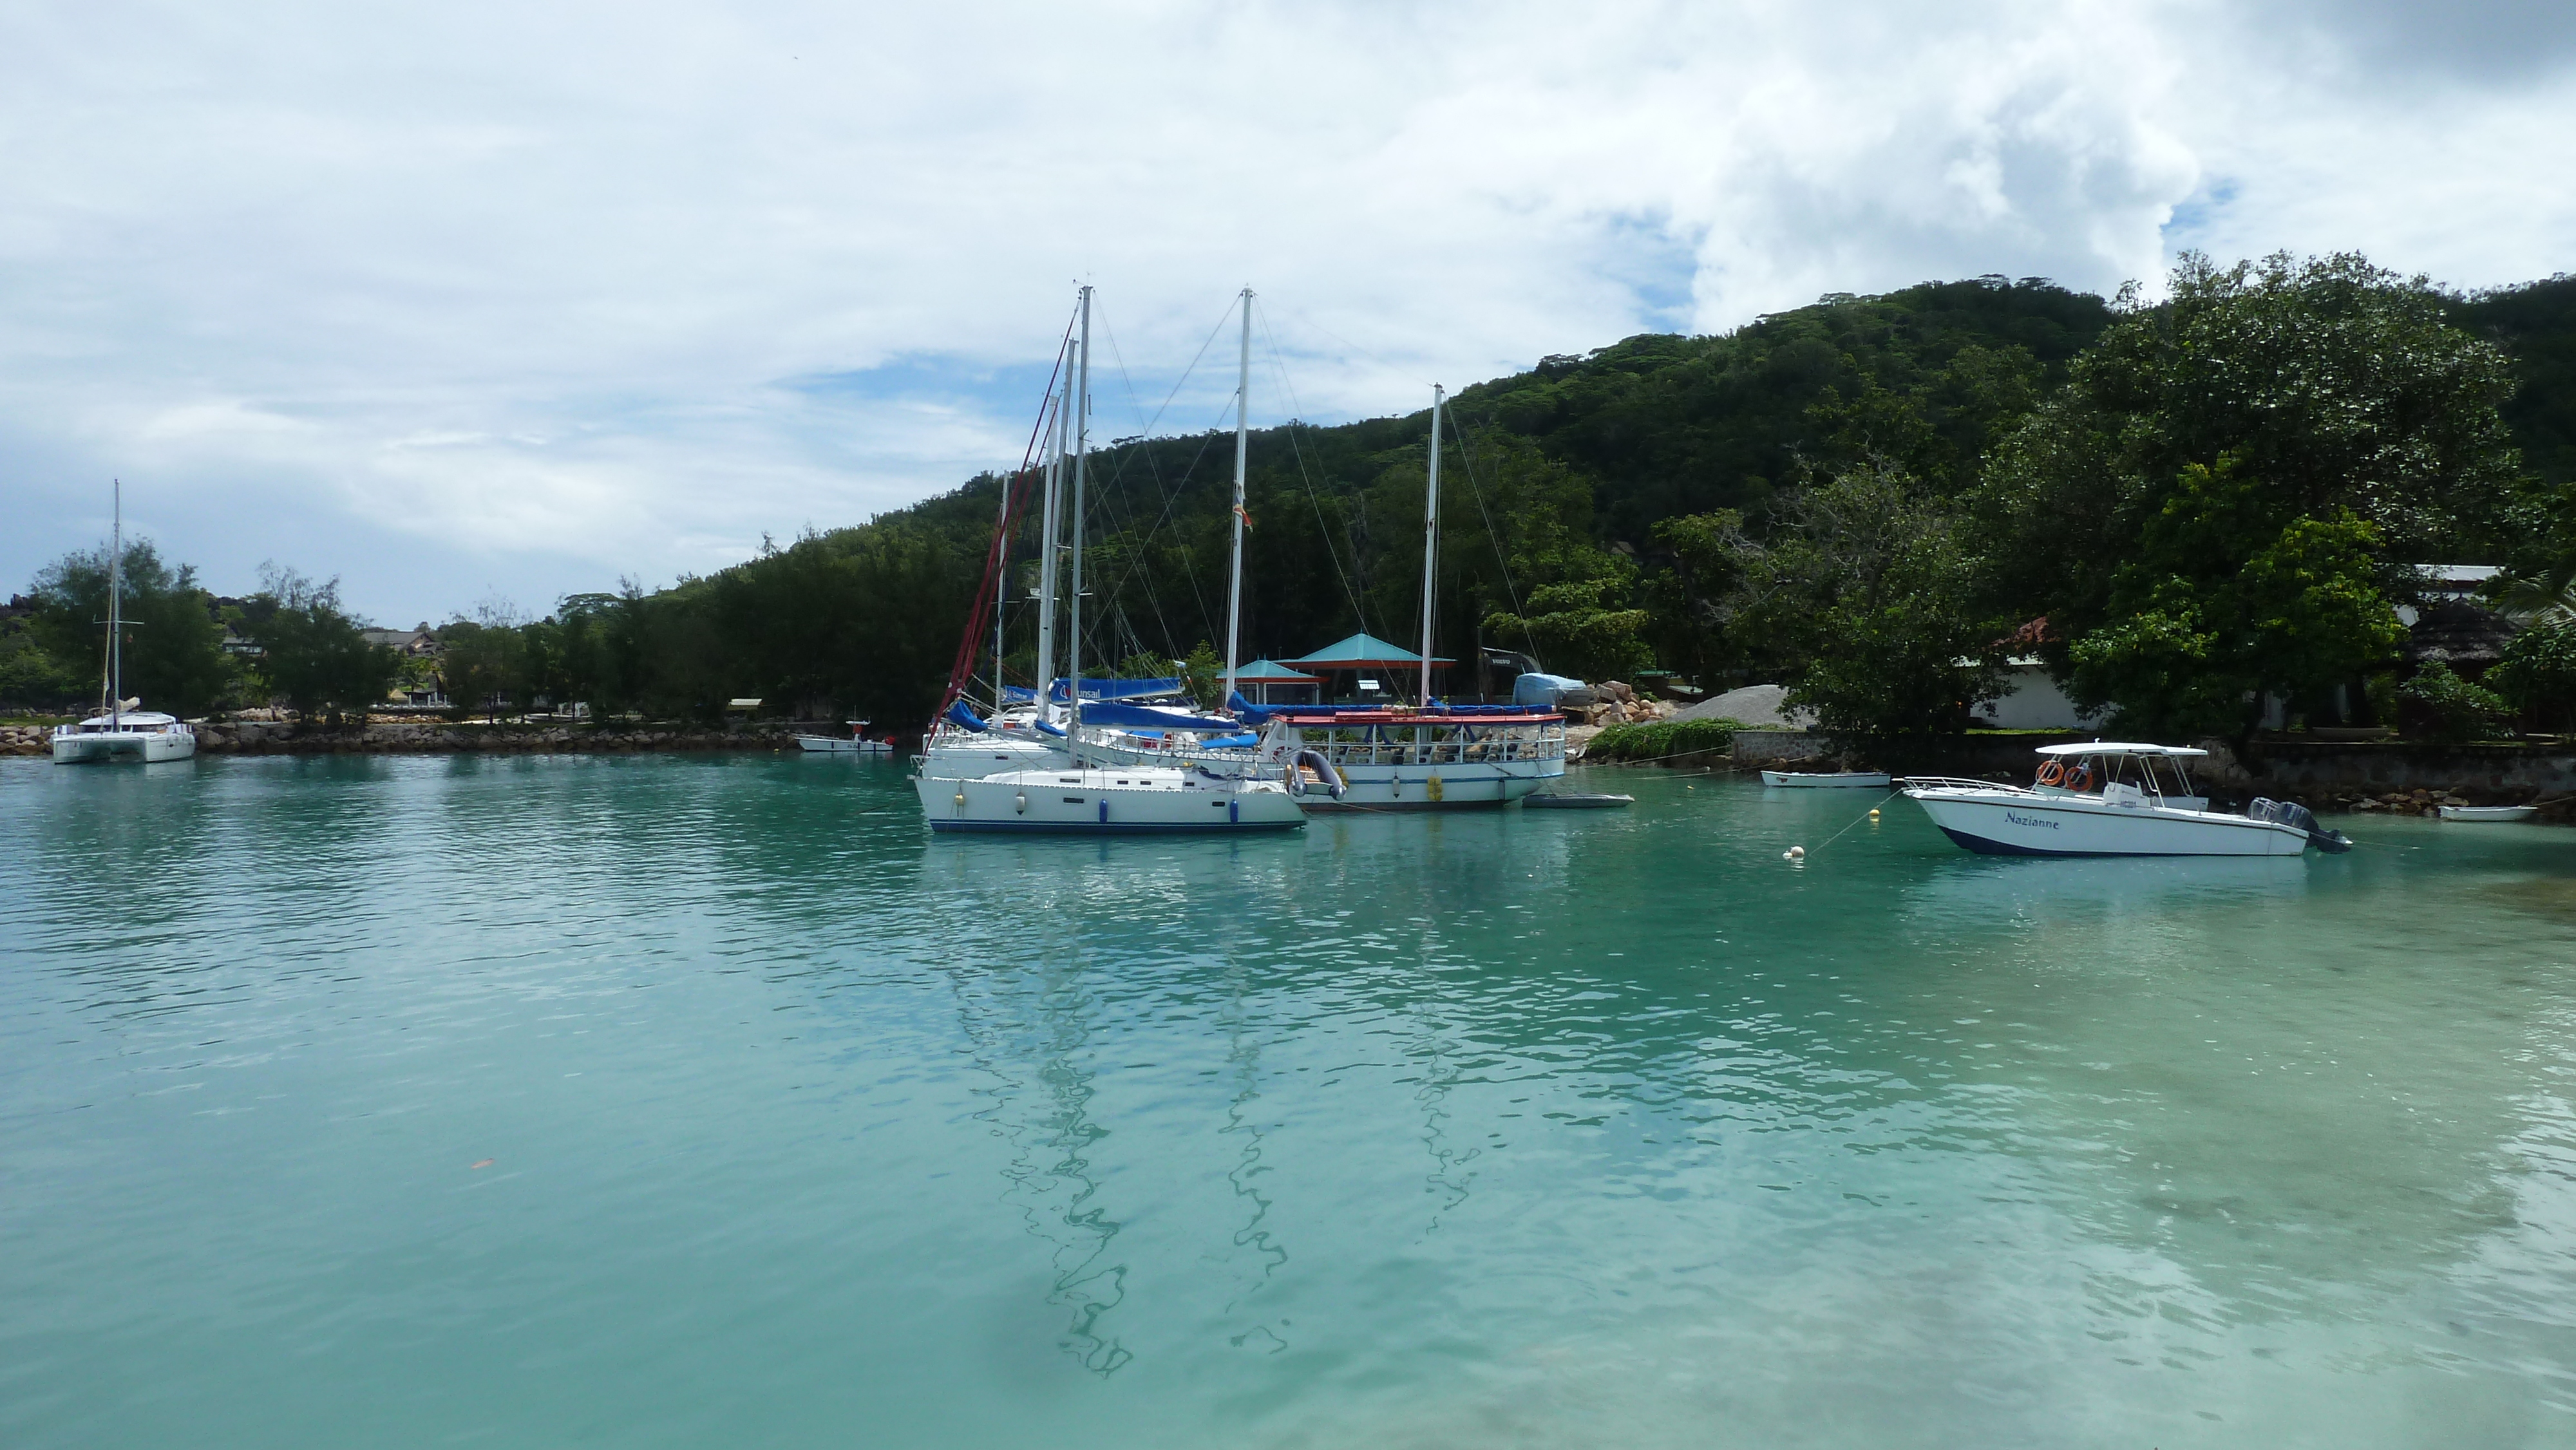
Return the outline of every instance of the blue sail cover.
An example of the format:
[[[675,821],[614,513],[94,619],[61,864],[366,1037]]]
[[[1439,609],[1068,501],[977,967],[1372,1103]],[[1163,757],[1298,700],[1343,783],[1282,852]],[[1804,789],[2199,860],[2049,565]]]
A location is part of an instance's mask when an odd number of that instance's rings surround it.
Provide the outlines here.
[[[975,716],[962,699],[953,702],[945,713],[945,719],[973,733],[984,733],[988,728],[986,722]]]
[[[1250,704],[1238,691],[1229,696],[1227,707],[1234,715],[1246,723],[1258,727],[1268,723],[1273,711]]]
[[[1241,729],[1237,721],[1222,717],[1202,715],[1190,711],[1108,702],[1083,707],[1082,722],[1088,724],[1169,731],[1233,733]]]
[[[1104,679],[1085,678],[1082,682],[1082,696],[1085,701],[1130,699],[1176,694],[1182,690],[1182,681],[1177,677],[1131,679],[1108,678]],[[1049,684],[1048,695],[1050,700],[1060,703],[1070,700],[1068,681],[1060,677]]]

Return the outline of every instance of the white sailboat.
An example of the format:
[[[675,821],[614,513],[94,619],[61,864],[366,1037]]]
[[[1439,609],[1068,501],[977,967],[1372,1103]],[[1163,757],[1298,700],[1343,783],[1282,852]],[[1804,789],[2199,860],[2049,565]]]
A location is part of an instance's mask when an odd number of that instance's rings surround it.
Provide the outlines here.
[[[1305,817],[1284,781],[1169,765],[1101,766],[1086,764],[962,773],[962,749],[926,752],[915,785],[926,818],[934,832],[1110,835],[1274,831],[1302,827]],[[1081,288],[1079,342],[1073,391],[1072,422],[1069,673],[1064,730],[1070,739],[1081,737],[1085,695],[1081,673],[1084,511],[1087,470],[1088,364],[1091,287]],[[1053,548],[1057,472],[1050,475],[1042,534],[1048,544],[1042,564],[1040,675],[1045,675],[1052,656]],[[989,722],[957,722],[968,735],[994,734]],[[1032,726],[1048,726],[1049,701],[1040,696]]]
[[[51,738],[51,753],[54,764],[125,762],[157,763],[192,758],[197,744],[192,727],[169,714],[139,710],[140,700],[123,698],[121,651],[124,626],[121,614],[121,483],[115,483],[114,521],[110,554],[109,605],[99,714],[75,724],[57,727]]]
[[[1164,765],[1288,780],[1293,791],[1312,784],[1303,801],[1307,810],[1435,810],[1498,806],[1525,797],[1565,774],[1564,718],[1554,710],[1516,706],[1447,706],[1434,701],[1431,694],[1440,502],[1439,475],[1443,389],[1434,385],[1426,499],[1419,701],[1411,707],[1249,706],[1234,689],[1239,657],[1239,619],[1248,428],[1249,289],[1247,288],[1239,386],[1232,577],[1229,598],[1226,691],[1228,706],[1257,736],[1218,736],[1234,722],[1213,722],[1199,731],[1172,728],[1173,722],[1147,718],[1144,731],[1097,725],[1078,734],[1075,752],[1090,764],[1116,766]]]

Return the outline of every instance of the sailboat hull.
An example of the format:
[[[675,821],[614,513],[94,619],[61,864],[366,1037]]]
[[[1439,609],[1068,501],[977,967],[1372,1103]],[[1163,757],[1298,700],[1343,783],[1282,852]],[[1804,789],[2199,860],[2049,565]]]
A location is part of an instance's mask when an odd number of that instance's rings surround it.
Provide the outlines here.
[[[966,779],[921,775],[915,781],[925,818],[934,832],[976,834],[1144,835],[1253,833],[1296,829],[1306,822],[1297,802],[1277,783],[1205,779],[1173,770],[1024,770]]]

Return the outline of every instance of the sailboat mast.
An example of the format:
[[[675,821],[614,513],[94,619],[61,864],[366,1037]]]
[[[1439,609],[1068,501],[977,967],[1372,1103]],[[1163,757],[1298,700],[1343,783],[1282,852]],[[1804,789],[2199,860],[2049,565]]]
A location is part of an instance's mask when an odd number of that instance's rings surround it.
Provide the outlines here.
[[[1069,675],[1071,716],[1068,741],[1081,724],[1081,666],[1084,514],[1087,452],[1089,329],[1092,289],[1087,283],[1080,291],[1080,352],[1076,368],[1071,526]]]
[[[1055,642],[1059,587],[1059,538],[1058,523],[1061,513],[1060,490],[1066,441],[1066,414],[1070,393],[1060,387],[1055,397],[1044,486],[1044,498],[1040,548],[1039,611],[1036,678],[1039,718],[1045,718],[1045,695],[1055,668]]]
[[[108,623],[109,638],[103,685],[107,697],[102,707],[111,715],[111,729],[121,729],[122,678],[121,663],[122,626],[121,621],[121,479],[113,482],[113,515],[110,572],[110,593]]]
[[[996,530],[1000,540],[1000,567],[995,570],[996,596],[994,611],[995,644],[993,710],[997,715],[1003,706],[1004,675],[1005,621],[1009,573],[1009,542],[1007,531],[1010,515],[1010,502],[1013,488],[1026,480],[1023,474],[1005,477],[1000,492]]]
[[[1242,315],[1235,462],[1232,493],[1231,577],[1229,586],[1223,708],[1229,708],[1237,692],[1238,649],[1241,603],[1248,447],[1249,311],[1254,293],[1246,286],[1240,296]]]
[[[1427,709],[1432,701],[1432,650],[1440,497],[1439,478],[1441,447],[1440,415],[1444,391],[1435,383],[1431,417],[1430,446],[1427,478],[1423,592],[1422,597],[1420,706]]]

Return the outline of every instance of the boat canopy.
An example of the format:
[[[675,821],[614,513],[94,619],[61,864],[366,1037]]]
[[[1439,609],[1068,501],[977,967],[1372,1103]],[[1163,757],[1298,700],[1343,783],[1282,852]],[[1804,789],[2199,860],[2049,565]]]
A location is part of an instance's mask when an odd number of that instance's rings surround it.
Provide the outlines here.
[[[1241,722],[1230,718],[1201,715],[1190,711],[1108,702],[1084,707],[1083,724],[1174,731],[1234,734],[1241,730]]]
[[[2146,757],[2165,757],[2184,758],[2205,757],[2208,753],[2205,749],[2146,743],[2105,742],[2063,744],[2038,747],[2036,753],[2047,756],[2126,755]]]

